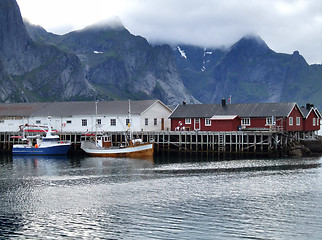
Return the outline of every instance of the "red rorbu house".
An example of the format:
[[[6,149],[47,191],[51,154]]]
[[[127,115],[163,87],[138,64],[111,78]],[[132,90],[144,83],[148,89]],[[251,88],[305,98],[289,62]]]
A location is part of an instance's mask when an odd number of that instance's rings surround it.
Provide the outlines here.
[[[321,115],[319,111],[315,108],[313,107],[315,106],[307,102],[306,107],[301,107],[301,111],[302,111],[305,117],[304,122],[304,131],[307,132],[317,131],[320,130],[320,123]]]
[[[305,117],[298,105],[295,103],[261,103],[229,104],[223,99],[221,104],[188,104],[178,105],[170,116],[172,131],[190,131],[194,130],[203,131],[223,131],[252,130],[259,130],[272,129],[280,131],[284,131],[295,132],[304,131]],[[308,131],[317,131],[320,127],[319,125]],[[317,119],[315,123],[319,122]],[[311,122],[313,125],[313,120]]]

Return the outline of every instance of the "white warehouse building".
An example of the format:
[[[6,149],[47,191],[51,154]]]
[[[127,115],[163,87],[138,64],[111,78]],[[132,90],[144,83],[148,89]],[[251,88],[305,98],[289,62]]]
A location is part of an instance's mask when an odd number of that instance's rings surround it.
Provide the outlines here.
[[[170,121],[168,118],[172,111],[171,109],[159,100],[144,100],[136,101],[132,100],[130,101],[122,101],[76,102],[31,103],[0,104],[0,132],[15,132],[19,131],[20,127],[26,124],[32,125],[45,126],[48,124],[48,117],[51,116],[51,126],[59,132],[93,132],[97,131],[102,132],[126,131],[128,128],[128,124],[131,120],[131,131],[168,131],[170,128]],[[129,115],[129,105],[130,107],[130,118]]]

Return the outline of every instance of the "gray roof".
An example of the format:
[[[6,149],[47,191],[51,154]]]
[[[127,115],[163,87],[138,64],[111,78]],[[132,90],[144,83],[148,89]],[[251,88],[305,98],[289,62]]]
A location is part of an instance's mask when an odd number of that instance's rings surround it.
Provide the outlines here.
[[[31,115],[34,112],[50,104],[51,103],[17,103],[9,104],[1,103],[0,106],[0,116],[3,117],[27,117]]]
[[[42,103],[35,103],[13,104],[0,104],[0,116],[62,116],[87,115],[96,115],[96,106],[95,102],[80,102],[64,102]],[[100,115],[108,114],[119,115],[124,115],[128,114],[129,107],[128,100],[124,101],[99,101],[97,107],[97,113]],[[151,106],[160,100],[147,100],[137,101],[131,100],[131,114],[141,114]]]
[[[179,105],[175,110],[170,116],[169,118],[210,118],[215,115],[237,115],[242,118],[251,117],[267,117],[269,116],[284,117],[288,116],[292,110],[297,104],[295,103],[246,103],[244,104],[226,104],[224,107],[220,104],[193,104]]]
[[[302,112],[305,117],[307,118],[311,111],[315,111],[313,112],[319,117],[321,117],[320,113],[317,108],[311,107],[309,108],[302,106],[301,109]]]

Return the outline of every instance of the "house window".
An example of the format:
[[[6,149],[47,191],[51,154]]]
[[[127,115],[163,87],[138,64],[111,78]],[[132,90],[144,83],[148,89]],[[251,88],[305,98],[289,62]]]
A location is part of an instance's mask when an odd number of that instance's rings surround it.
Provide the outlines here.
[[[82,126],[87,126],[87,119],[82,119]]]
[[[205,126],[211,126],[211,122],[210,118],[205,118]]]
[[[157,118],[154,118],[154,125],[157,126]]]
[[[71,120],[67,120],[66,122],[67,124],[71,124],[73,122]]]
[[[0,120],[0,123],[4,123],[4,120]]]
[[[300,117],[297,117],[296,120],[296,124],[298,127],[301,123],[300,122]]]
[[[130,122],[130,119],[126,119],[126,125],[127,127]]]
[[[241,121],[241,125],[246,126],[250,126],[250,118],[243,118]]]
[[[292,126],[293,124],[293,117],[289,117],[289,125]]]
[[[111,119],[110,122],[111,126],[116,126],[116,119]]]
[[[148,118],[145,118],[145,125],[148,126]]]
[[[101,125],[102,122],[101,119],[97,119],[97,125]]]
[[[186,118],[185,120],[185,124],[191,124],[191,118]]]
[[[316,126],[316,118],[313,118],[313,126]]]
[[[36,124],[41,124],[41,120],[36,120]]]

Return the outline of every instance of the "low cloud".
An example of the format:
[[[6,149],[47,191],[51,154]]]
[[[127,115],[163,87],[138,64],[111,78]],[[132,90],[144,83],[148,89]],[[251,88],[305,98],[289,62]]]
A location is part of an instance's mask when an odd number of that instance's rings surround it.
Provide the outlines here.
[[[152,43],[168,43],[172,44],[183,43],[197,45],[203,47],[214,47],[229,46],[248,34],[260,35],[275,52],[292,53],[297,49],[309,63],[322,63],[322,0],[316,0],[225,0],[211,0],[198,2],[194,0],[96,0],[89,1],[83,0],[68,0],[68,6],[64,0],[18,0],[18,4],[22,3],[22,12],[32,22],[40,25],[53,32],[59,32],[78,29],[92,24],[94,20],[98,21],[115,16],[119,16],[123,24],[132,34],[140,35],[146,38]],[[36,14],[41,13],[36,22],[33,22],[31,16]],[[37,3],[36,7],[31,3]],[[46,6],[51,6],[50,10]]]
[[[278,52],[292,53],[294,50],[298,50],[306,59],[310,63],[322,63],[322,1],[316,0],[307,1],[303,0],[279,0],[275,1],[267,0],[249,0],[245,1],[235,0],[228,0],[224,1],[218,0],[208,1],[204,1],[197,3],[193,0],[165,0],[143,1],[137,0],[132,10],[121,17],[124,24],[133,34],[137,34],[143,36],[152,42],[162,42],[194,44],[205,47],[212,47],[229,46],[245,35],[250,34],[260,35],[272,49]]]

